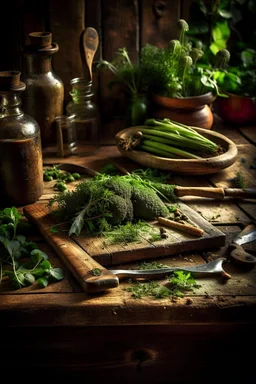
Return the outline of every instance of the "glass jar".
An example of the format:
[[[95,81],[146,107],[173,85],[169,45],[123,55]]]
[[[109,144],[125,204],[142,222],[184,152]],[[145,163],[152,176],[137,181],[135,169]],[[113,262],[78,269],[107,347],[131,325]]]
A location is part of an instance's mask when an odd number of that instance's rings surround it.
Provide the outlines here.
[[[20,107],[21,104],[20,93],[25,90],[26,86],[20,79],[20,72],[16,71],[5,71],[0,73],[0,97],[1,101],[0,106],[0,195],[1,197],[0,206],[5,207],[12,205],[19,206],[36,202],[43,193],[43,165],[41,145],[40,127],[36,121],[30,116],[24,113]]]
[[[70,94],[73,100],[68,103],[66,110],[67,116],[70,120],[70,124],[72,127],[74,142],[70,144],[71,153],[74,155],[88,155],[97,152],[100,147],[100,119],[98,107],[93,101],[92,81],[89,81],[82,78],[73,78],[70,83],[72,88]]]

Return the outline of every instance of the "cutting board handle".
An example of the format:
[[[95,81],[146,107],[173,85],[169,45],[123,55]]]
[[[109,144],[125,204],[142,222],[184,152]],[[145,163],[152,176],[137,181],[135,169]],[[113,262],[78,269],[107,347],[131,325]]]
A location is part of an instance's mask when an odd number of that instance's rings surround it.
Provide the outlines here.
[[[28,220],[36,225],[45,239],[60,257],[66,266],[77,280],[80,284],[84,291],[91,293],[98,292],[117,287],[119,285],[119,281],[118,277],[95,261],[89,254],[76,244],[76,242],[65,232],[52,233],[51,230],[53,223],[51,215],[47,212],[46,207],[42,204],[32,204],[23,208],[24,215]]]

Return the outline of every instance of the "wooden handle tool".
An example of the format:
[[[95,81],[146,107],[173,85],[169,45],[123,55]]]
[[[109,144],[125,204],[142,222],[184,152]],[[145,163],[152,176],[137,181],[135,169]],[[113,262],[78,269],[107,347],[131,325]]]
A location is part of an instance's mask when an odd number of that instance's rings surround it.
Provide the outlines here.
[[[235,188],[208,187],[185,187],[177,186],[174,188],[174,192],[177,197],[190,196],[196,196],[212,198],[219,199],[224,199],[224,197],[242,198],[246,199],[252,198],[256,198],[256,188],[247,188],[243,189]]]
[[[60,257],[66,266],[77,280],[80,284],[84,291],[91,293],[103,291],[119,286],[119,278],[95,261],[88,253],[78,246],[74,240],[65,232],[52,233],[51,228],[53,225],[53,220],[50,214],[46,214],[46,210],[44,204],[32,204],[23,208],[24,215],[28,220],[36,225],[45,239]]]
[[[233,188],[211,187],[192,187],[174,186],[174,193],[176,197],[193,196],[204,197],[218,199],[224,199],[225,197],[229,197],[247,199],[256,199],[256,188],[246,188],[242,189],[238,188]],[[121,173],[126,174],[130,174],[130,172],[124,167],[115,162],[113,162],[115,166]]]
[[[161,217],[157,217],[157,220],[161,225],[169,227],[179,231],[200,237],[203,236],[204,232],[204,230],[200,228],[187,224],[183,224],[170,219],[165,218]]]
[[[84,68],[84,72],[85,72],[84,76],[86,79],[87,75],[87,71],[89,70],[90,80],[92,80],[92,65],[94,57],[95,54],[98,48],[99,42],[99,37],[98,33],[94,28],[90,27],[89,27],[85,29],[84,29],[81,35],[80,40],[80,49],[81,57]]]

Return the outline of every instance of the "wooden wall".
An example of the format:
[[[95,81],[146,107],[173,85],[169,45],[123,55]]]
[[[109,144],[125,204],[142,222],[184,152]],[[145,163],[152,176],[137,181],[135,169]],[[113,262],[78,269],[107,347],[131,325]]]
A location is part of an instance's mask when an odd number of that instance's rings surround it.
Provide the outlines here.
[[[52,65],[55,72],[63,79],[65,90],[65,106],[70,99],[69,93],[70,89],[70,80],[75,77],[83,77],[83,70],[79,47],[80,35],[85,27],[93,27],[98,31],[100,38],[100,44],[94,61],[101,59],[111,60],[118,48],[126,47],[132,60],[136,61],[140,48],[149,42],[158,46],[165,46],[171,38],[177,37],[176,28],[176,22],[181,17],[188,20],[189,7],[192,0],[58,0],[9,0],[1,4],[0,19],[1,47],[0,70],[23,70],[22,63],[22,49],[28,42],[28,33],[38,31],[52,31],[53,41],[58,43],[60,49],[53,58]],[[103,121],[102,133],[112,138],[115,132],[123,127],[123,117],[125,106],[122,98],[117,90],[109,91],[106,85],[108,81],[107,75],[99,77],[94,69],[94,87],[97,101],[101,110]],[[4,27],[4,21],[8,23]]]

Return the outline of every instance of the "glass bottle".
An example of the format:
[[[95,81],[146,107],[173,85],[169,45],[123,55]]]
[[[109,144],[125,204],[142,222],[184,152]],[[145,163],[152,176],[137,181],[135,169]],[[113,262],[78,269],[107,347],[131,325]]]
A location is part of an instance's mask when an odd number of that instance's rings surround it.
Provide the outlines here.
[[[23,80],[26,85],[26,89],[22,97],[22,102],[23,110],[35,119],[39,124],[41,132],[42,148],[56,143],[56,134],[54,124],[55,117],[63,114],[64,102],[64,86],[62,80],[52,71],[52,56],[58,52],[59,48],[58,44],[52,42],[52,33],[48,32],[33,32],[29,34],[30,44],[25,47],[24,52],[24,73]]]
[[[4,71],[0,73],[0,177],[0,205],[4,207],[25,205],[36,202],[43,193],[43,167],[40,130],[38,123],[30,116],[24,113],[20,107],[21,104],[20,93],[25,90],[25,84],[20,81],[20,71]]]
[[[72,99],[68,104],[66,108],[67,117],[70,119],[70,124],[72,127],[74,142],[70,146],[72,155],[87,155],[95,153],[100,147],[100,119],[98,107],[92,100],[94,94],[92,90],[92,80],[89,81],[82,78],[73,78],[70,83],[72,88],[70,94]]]

